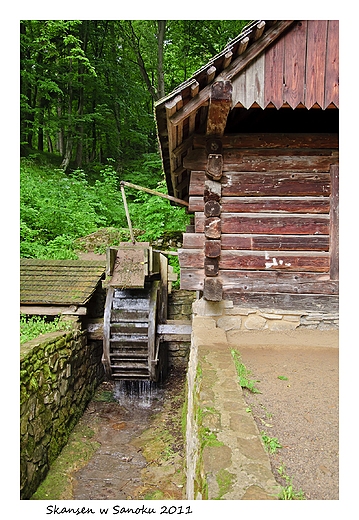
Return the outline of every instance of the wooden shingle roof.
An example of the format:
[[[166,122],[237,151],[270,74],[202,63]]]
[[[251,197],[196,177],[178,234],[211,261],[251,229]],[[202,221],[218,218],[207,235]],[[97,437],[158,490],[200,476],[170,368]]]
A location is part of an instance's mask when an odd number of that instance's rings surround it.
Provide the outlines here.
[[[58,260],[20,259],[20,301],[21,305],[69,305],[79,306],[87,303],[94,292],[98,284],[105,272],[105,262],[97,261]]]

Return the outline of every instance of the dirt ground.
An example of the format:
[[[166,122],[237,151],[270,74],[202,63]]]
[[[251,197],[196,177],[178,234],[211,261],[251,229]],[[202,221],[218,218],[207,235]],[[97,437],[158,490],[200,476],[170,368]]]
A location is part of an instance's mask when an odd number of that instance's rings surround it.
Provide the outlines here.
[[[251,372],[250,378],[256,381],[256,388],[262,393],[254,393],[244,390],[245,398],[260,431],[270,439],[275,439],[282,447],[275,450],[270,456],[273,474],[281,485],[286,485],[290,482],[280,478],[278,469],[282,469],[285,475],[291,479],[294,492],[302,491],[306,500],[339,500],[339,349],[334,347],[288,346],[284,344],[277,346],[240,346],[239,350],[243,363]]]

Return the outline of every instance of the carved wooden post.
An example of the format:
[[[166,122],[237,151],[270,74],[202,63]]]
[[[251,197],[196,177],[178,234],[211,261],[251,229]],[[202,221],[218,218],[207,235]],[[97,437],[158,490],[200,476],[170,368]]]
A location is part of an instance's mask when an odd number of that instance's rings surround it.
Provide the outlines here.
[[[223,172],[222,137],[223,136],[229,110],[231,106],[232,92],[232,85],[230,81],[219,81],[212,85],[207,121],[207,129],[206,133],[208,137],[206,142],[207,160],[206,177],[204,191],[205,239],[204,254],[205,252],[204,268],[205,276],[203,294],[205,299],[211,301],[222,301],[222,284],[220,278],[218,278],[219,270],[219,262],[221,251],[221,180]]]

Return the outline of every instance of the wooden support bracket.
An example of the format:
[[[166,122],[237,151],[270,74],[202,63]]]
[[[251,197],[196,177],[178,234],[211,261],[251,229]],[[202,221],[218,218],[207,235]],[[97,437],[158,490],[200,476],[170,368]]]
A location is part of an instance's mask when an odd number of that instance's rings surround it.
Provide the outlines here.
[[[231,81],[225,80],[223,81],[216,81],[212,86],[210,96],[210,101],[208,111],[206,135],[222,137],[226,126],[228,113],[231,107],[232,99],[232,85]]]

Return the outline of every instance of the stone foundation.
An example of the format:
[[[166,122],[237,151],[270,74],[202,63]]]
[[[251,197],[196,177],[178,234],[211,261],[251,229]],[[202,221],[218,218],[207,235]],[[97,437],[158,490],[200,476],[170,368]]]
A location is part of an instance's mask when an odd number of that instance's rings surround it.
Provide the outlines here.
[[[190,322],[192,318],[192,306],[196,299],[196,293],[194,292],[182,290],[173,290],[168,296],[168,320],[180,320],[182,323],[186,321]],[[187,367],[191,345],[191,341],[189,337],[188,340],[183,340],[183,338],[177,337],[172,341],[167,342],[169,366],[182,368]]]
[[[207,316],[213,318],[216,322],[216,326],[226,331],[236,330],[247,331],[255,330],[290,331],[300,328],[322,330],[339,329],[339,317],[338,313],[331,313],[304,311],[290,311],[274,309],[257,309],[245,308],[234,306],[231,301],[223,300],[219,302],[210,302],[200,298],[193,303],[193,314],[197,316]]]

